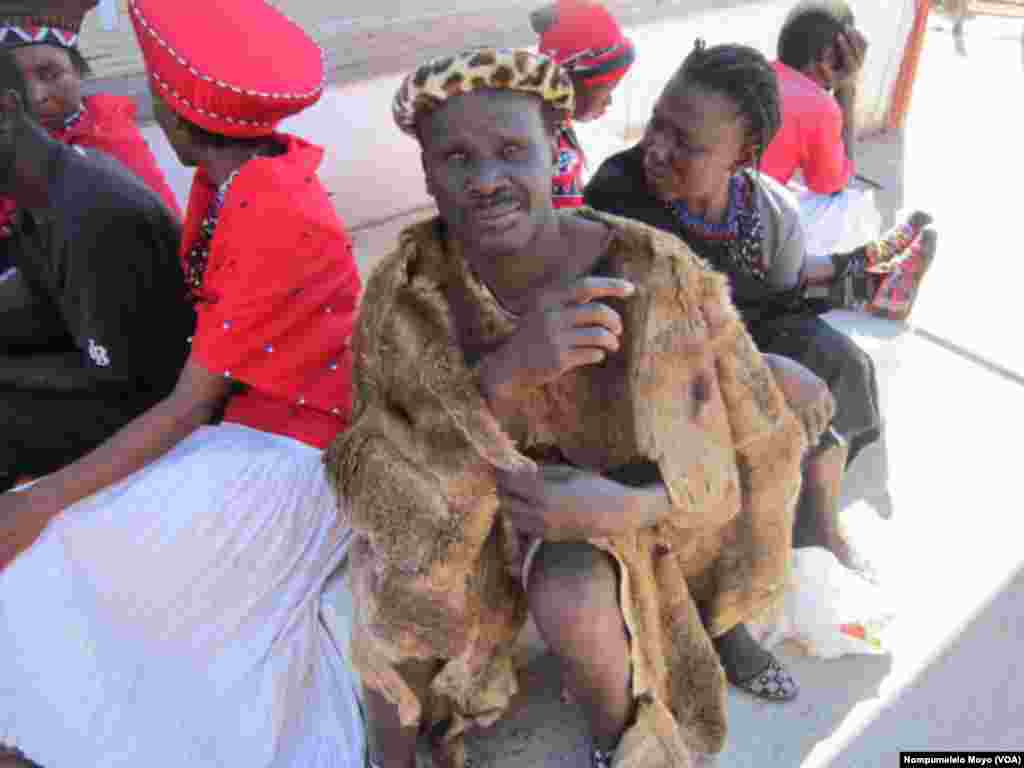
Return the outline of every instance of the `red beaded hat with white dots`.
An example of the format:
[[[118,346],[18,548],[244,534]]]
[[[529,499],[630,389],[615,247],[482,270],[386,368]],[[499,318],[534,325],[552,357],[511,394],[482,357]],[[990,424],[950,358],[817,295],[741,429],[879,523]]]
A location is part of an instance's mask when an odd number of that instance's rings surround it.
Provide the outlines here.
[[[326,77],[322,51],[302,29],[263,0],[219,0],[203,4],[200,12],[192,0],[129,0],[130,13],[154,92],[180,117],[211,133],[238,138],[260,137],[272,134],[280,121],[314,104],[322,94]]]
[[[0,2],[0,48],[10,48],[41,44],[50,44],[65,48],[74,48],[78,45],[80,29],[85,15],[98,4],[98,0],[23,0],[19,2]]]

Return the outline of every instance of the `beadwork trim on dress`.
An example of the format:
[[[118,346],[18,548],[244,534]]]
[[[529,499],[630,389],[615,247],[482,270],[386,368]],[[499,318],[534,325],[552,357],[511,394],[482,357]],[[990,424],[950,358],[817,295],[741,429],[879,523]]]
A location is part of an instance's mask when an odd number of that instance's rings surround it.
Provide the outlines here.
[[[208,262],[213,238],[222,208],[231,185],[242,169],[235,169],[218,188],[200,225],[197,239],[186,255],[184,267],[186,280],[186,286],[193,301],[201,301],[203,298],[200,293]]]

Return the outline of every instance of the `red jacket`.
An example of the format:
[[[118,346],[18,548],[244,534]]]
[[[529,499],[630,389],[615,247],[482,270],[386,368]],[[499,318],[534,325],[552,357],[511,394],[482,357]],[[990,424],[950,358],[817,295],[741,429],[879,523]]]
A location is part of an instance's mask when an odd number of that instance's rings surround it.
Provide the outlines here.
[[[777,61],[774,65],[778,77],[782,110],[782,124],[776,136],[767,148],[761,162],[760,170],[783,184],[787,184],[797,170],[801,171],[808,188],[817,194],[831,195],[844,189],[854,174],[854,163],[848,158],[842,135],[844,118],[837,102],[826,90],[805,75]]]
[[[115,158],[142,180],[149,188],[158,194],[177,220],[181,221],[182,213],[176,197],[166,180],[136,123],[136,105],[130,98],[104,94],[96,94],[83,100],[84,114],[73,126],[60,131],[50,133],[52,137],[66,144],[99,150]],[[11,198],[0,197],[0,238],[11,235],[10,224],[17,206]]]
[[[280,134],[277,139],[287,148],[283,156],[254,158],[245,164],[232,182],[219,213],[196,306],[197,326],[192,345],[192,361],[209,371],[246,385],[246,391],[231,398],[223,420],[293,438],[323,449],[348,425],[352,404],[350,339],[354,328],[361,286],[350,239],[316,173],[324,151],[296,137]],[[201,167],[196,175],[189,200],[181,252],[185,259],[199,236],[202,224],[217,190]]]
[[[50,134],[55,138],[67,144],[100,150],[114,157],[134,173],[151,189],[157,193],[177,218],[181,220],[181,210],[176,197],[159,167],[153,154],[137,125],[137,109],[133,99],[107,94],[97,94],[83,99],[85,111],[81,119],[68,129]]]

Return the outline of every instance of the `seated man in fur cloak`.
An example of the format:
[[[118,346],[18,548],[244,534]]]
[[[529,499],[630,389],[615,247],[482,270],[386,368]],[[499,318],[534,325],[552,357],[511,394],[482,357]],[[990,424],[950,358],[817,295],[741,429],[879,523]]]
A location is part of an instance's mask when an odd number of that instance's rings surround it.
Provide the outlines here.
[[[728,298],[726,280],[702,264],[682,241],[645,225],[585,209],[557,212],[551,206],[550,177],[557,154],[557,128],[574,107],[571,81],[549,58],[523,50],[482,49],[431,61],[406,78],[394,102],[397,123],[420,141],[426,182],[441,215],[409,228],[369,281],[355,343],[355,410],[351,428],[337,439],[327,458],[338,492],[351,503],[350,577],[356,606],[352,659],[365,687],[371,764],[380,768],[411,768],[419,729],[437,738],[447,765],[462,765],[464,730],[498,720],[515,692],[514,645],[529,610],[551,650],[563,660],[568,686],[589,721],[595,766],[687,767],[695,754],[720,752],[725,741],[725,679],[711,639],[772,608],[784,588],[802,455],[810,435],[790,407]]]

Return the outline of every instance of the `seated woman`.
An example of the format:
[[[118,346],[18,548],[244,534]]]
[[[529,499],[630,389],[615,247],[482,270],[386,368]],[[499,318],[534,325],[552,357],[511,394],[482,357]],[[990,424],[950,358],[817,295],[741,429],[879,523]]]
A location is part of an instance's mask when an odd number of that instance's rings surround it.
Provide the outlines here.
[[[481,49],[429,61],[405,79],[393,104],[399,126],[419,141],[428,189],[438,204],[439,217],[410,227],[370,279],[355,340],[357,396],[352,425],[332,447],[328,460],[356,533],[349,561],[355,616],[351,654],[364,685],[372,766],[410,768],[419,731],[438,737],[450,762],[461,763],[463,732],[498,719],[516,691],[514,644],[529,610],[551,650],[563,661],[568,686],[590,724],[596,765],[690,768],[690,752],[718,753],[726,737],[726,682],[710,639],[770,608],[781,595],[788,568],[793,510],[806,437],[728,298],[727,281],[704,265],[683,242],[642,224],[586,210],[554,211],[550,191],[556,132],[573,107],[571,80],[547,57],[524,51]]]
[[[848,338],[817,317],[814,306],[802,297],[806,281],[830,282],[838,272],[835,262],[848,262],[878,251],[876,243],[840,257],[809,258],[805,252],[799,212],[791,196],[777,183],[755,171],[759,157],[780,123],[779,95],[775,73],[766,58],[751,47],[728,45],[705,49],[700,41],[662,92],[643,139],[637,146],[607,160],[587,188],[585,200],[593,208],[642,221],[678,236],[711,265],[729,277],[734,301],[760,350],[796,360],[822,379],[834,396],[837,412],[819,444],[807,457],[794,541],[799,546],[824,545],[849,564],[853,556],[838,529],[838,491],[845,466],[862,448],[879,437],[881,425],[873,361]],[[741,626],[717,641],[730,680],[756,692],[763,692],[758,672],[771,666],[768,658]],[[800,383],[801,369],[788,364],[783,371],[793,389]]]
[[[136,122],[136,105],[130,98],[103,93],[82,97],[82,80],[89,72],[89,66],[79,49],[79,33],[85,14],[97,5],[97,0],[19,0],[4,3],[4,34],[0,46],[10,50],[25,78],[31,101],[30,108],[53,137],[65,143],[104,151],[117,159],[159,195],[169,210],[180,219],[181,211],[177,200]]]
[[[553,181],[553,199],[555,208],[579,207],[583,204],[584,174],[587,162],[585,153],[572,122],[591,122],[601,118],[611,104],[614,91],[635,60],[635,48],[611,13],[599,3],[592,0],[557,0],[557,2],[531,14],[531,26],[540,37],[538,50],[554,59],[572,79],[575,96],[575,108],[572,116],[563,123],[558,132],[559,153]]]
[[[322,449],[349,421],[351,360],[349,344],[360,286],[349,239],[315,173],[323,151],[295,137],[274,132],[277,122],[317,101],[325,77],[320,50],[305,34],[266,3],[220,0],[205,9],[201,26],[190,3],[132,0],[132,16],[153,87],[158,120],[183,163],[197,166],[182,252],[199,320],[189,359],[174,392],[90,454],[23,491],[0,495],[0,759],[0,766],[139,765],[169,768],[188,765],[365,767],[365,751],[355,683],[336,640],[320,616],[322,591],[347,551],[350,535],[322,464]],[[254,39],[272,40],[287,57],[247,57]]]
[[[136,123],[136,105],[130,98],[103,93],[82,97],[82,80],[89,72],[89,66],[79,49],[79,34],[85,15],[97,5],[97,0],[8,0],[1,7],[0,48],[10,51],[25,78],[30,102],[26,106],[54,138],[65,143],[103,151],[116,159],[154,191],[178,221],[182,217],[179,203]],[[11,237],[15,205],[8,197],[0,200],[0,240]],[[15,264],[0,241],[0,280]]]

